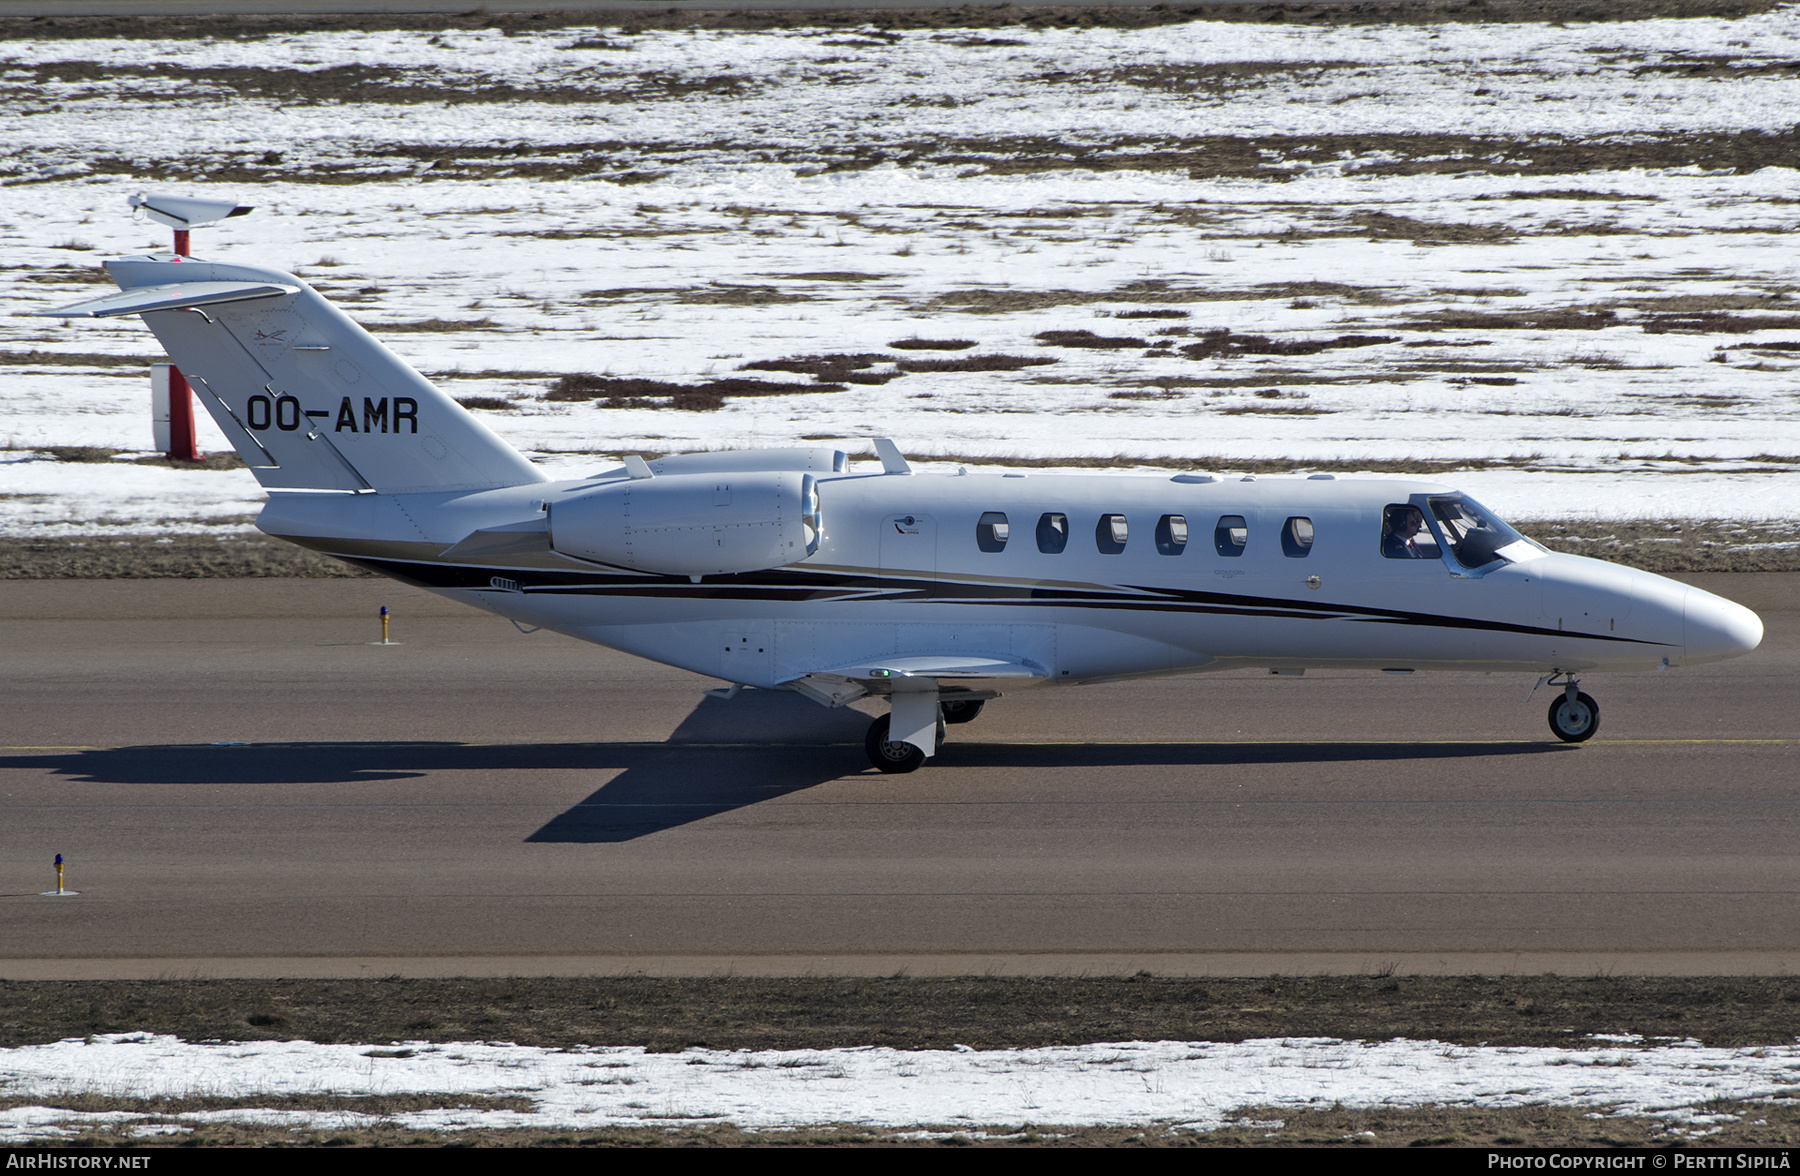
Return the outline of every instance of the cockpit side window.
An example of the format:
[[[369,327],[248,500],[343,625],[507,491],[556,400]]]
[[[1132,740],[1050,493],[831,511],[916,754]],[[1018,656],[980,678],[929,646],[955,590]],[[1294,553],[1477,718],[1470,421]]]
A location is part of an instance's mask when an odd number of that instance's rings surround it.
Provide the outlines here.
[[[1382,556],[1391,559],[1439,559],[1440,550],[1433,536],[1426,528],[1424,516],[1418,507],[1408,504],[1394,504],[1384,508],[1380,544]]]
[[[1500,560],[1508,562],[1530,557],[1537,549],[1510,527],[1478,504],[1463,496],[1430,498],[1429,504],[1454,558],[1464,568],[1474,570]],[[1513,544],[1524,545],[1514,549]]]

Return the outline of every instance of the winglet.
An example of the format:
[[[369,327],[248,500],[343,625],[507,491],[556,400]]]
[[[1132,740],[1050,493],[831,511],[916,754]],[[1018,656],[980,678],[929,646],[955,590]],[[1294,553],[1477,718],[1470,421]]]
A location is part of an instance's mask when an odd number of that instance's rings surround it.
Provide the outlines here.
[[[885,474],[908,474],[912,472],[909,465],[894,442],[887,437],[873,438],[873,446],[883,466]]]

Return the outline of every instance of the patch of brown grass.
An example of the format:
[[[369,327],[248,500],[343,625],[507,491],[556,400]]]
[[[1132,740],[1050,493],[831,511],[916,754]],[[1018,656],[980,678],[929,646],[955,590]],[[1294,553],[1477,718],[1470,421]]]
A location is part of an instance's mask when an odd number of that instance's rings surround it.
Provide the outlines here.
[[[1604,309],[1590,312],[1576,309],[1546,311],[1484,312],[1453,310],[1437,311],[1397,325],[1405,329],[1421,330],[1596,330],[1619,326],[1620,321],[1612,310]]]
[[[1205,331],[1197,342],[1179,348],[1180,354],[1191,359],[1204,359],[1245,355],[1311,355],[1334,349],[1352,349],[1398,342],[1398,336],[1342,335],[1323,340],[1276,340],[1264,335],[1234,333],[1228,327]]]
[[[1800,312],[1781,315],[1750,315],[1740,316],[1720,311],[1706,311],[1697,313],[1658,315],[1644,322],[1643,329],[1648,334],[1680,333],[1722,333],[1741,334],[1764,330],[1792,330],[1800,327]]]
[[[498,329],[498,325],[490,318],[463,320],[450,320],[438,318],[405,322],[387,322],[360,324],[372,335],[407,333],[447,332]]]
[[[917,351],[961,351],[971,349],[977,345],[976,341],[958,339],[938,340],[913,337],[892,342],[888,345],[898,350]]]
[[[586,374],[571,374],[559,378],[544,395],[543,400],[558,402],[597,402],[602,408],[671,408],[687,411],[711,411],[722,408],[727,397],[747,397],[844,391],[843,384],[781,382],[734,378],[714,380],[699,384],[680,384],[637,378],[602,377]]]
[[[1349,219],[1356,224],[1372,239],[1403,239],[1419,244],[1494,242],[1510,239],[1514,232],[1500,226],[1431,222],[1378,211],[1353,213]]]
[[[48,455],[54,461],[68,463],[109,463],[117,455],[126,451],[112,448],[95,446],[52,446],[38,451]]]
[[[1432,1040],[1455,1044],[1567,1046],[1595,1033],[1670,1035],[1721,1047],[1789,1045],[1800,1032],[1800,980],[1793,977],[1441,976],[1436,974],[1179,978],[1141,974],[1125,977],[656,978],[652,977],[304,980],[11,981],[0,986],[0,1046],[14,1047],[111,1032],[169,1034],[188,1041],[304,1040],[331,1043],[510,1041],[542,1047],[637,1046],[671,1053],[694,1045],[712,1049],[797,1049],[879,1045],[902,1049],[1025,1048],[1119,1040],[1236,1041],[1275,1036]]]
[[[0,366],[11,368],[15,367],[56,366],[148,368],[152,363],[165,362],[161,357],[108,355],[95,353],[78,353],[29,350],[25,351],[0,351]]]
[[[1565,521],[1515,524],[1521,531],[1550,549],[1595,558],[1660,573],[1711,571],[1800,572],[1800,522],[1737,522],[1714,520]]]
[[[1040,356],[1032,357],[999,354],[982,354],[952,359],[901,359],[896,364],[901,371],[914,373],[935,372],[1013,371],[1031,367],[1057,363],[1056,358]]]
[[[1458,0],[1367,0],[1357,4],[1325,5],[1284,0],[1254,5],[1196,0],[1190,3],[1141,7],[973,6],[943,9],[664,9],[631,12],[595,38],[592,13],[543,11],[493,12],[479,7],[458,13],[360,13],[240,15],[10,17],[0,20],[0,39],[58,40],[103,38],[256,38],[317,31],[486,29],[532,31],[571,28],[579,37],[569,48],[613,48],[628,45],[630,38],[648,29],[841,29],[851,36],[838,42],[879,49],[896,31],[1061,28],[1152,28],[1198,21],[1285,24],[1308,26],[1421,25],[1464,22],[1519,23],[1703,16],[1733,18],[1774,10],[1782,0],[1545,0],[1488,0],[1477,6]]]
[[[789,276],[799,280],[851,283],[860,283],[884,280],[891,275],[867,273],[852,271],[821,271],[794,274]]]
[[[758,306],[813,301],[813,296],[768,286],[746,286],[716,285],[706,288],[681,291],[675,294],[674,301],[687,304],[737,306]]]
[[[314,578],[362,577],[373,574],[309,550],[253,532],[226,535],[116,536],[85,536],[46,538],[0,537],[0,580],[13,579]]]
[[[1042,345],[1084,349],[1106,350],[1147,347],[1147,340],[1135,337],[1114,337],[1100,336],[1089,330],[1052,330],[1037,333],[1033,338]]]
[[[829,354],[793,356],[780,359],[752,361],[739,366],[739,370],[770,371],[810,374],[819,382],[884,383],[898,373],[873,374],[865,371],[877,364],[893,362],[892,357],[877,353],[833,353]],[[876,375],[874,379],[854,377]]]

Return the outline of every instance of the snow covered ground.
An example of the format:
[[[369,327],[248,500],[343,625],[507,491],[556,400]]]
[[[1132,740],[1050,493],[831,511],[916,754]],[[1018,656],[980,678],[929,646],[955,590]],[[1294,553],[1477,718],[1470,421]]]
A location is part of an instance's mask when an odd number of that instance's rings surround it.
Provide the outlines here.
[[[1790,237],[1800,221],[1800,175],[1782,148],[1800,92],[1800,9],[1743,19],[1316,29],[1194,23],[1147,30],[848,33],[842,30],[325,33],[234,40],[9,42],[0,46],[0,119],[14,148],[0,165],[1,301],[0,534],[241,528],[261,497],[248,474],[148,467],[147,365],[157,346],[137,321],[63,325],[23,313],[105,292],[95,261],[165,243],[165,231],[126,220],[125,195],[148,187],[236,196],[258,211],[196,235],[196,254],[295,268],[455,395],[505,402],[477,412],[554,472],[584,473],[619,451],[667,452],[820,439],[860,453],[880,434],[943,466],[1106,462],[1122,469],[1263,462],[1418,465],[1515,518],[1647,517],[1800,518],[1800,283]],[[863,356],[867,376],[900,373],[895,361],[1005,355],[1053,361],[1009,370],[916,371],[832,391],[729,397],[718,411],[678,411],[661,398],[556,402],[541,398],[556,377],[576,372],[694,386],[729,376],[809,384],[810,376],[743,365],[844,353]],[[54,461],[51,447],[125,450],[110,462]],[[1206,353],[1220,329],[1273,344]],[[898,351],[913,337],[972,342],[962,351]],[[1127,344],[1071,345],[1077,331]]]
[[[136,1123],[146,1135],[219,1122],[261,1122],[329,1130],[376,1121],[367,1114],[245,1107],[168,1115],[117,1111],[80,1112],[30,1105],[32,1097],[84,1095],[255,1100],[298,1096],[431,1094],[524,1098],[529,1110],[457,1108],[385,1114],[380,1120],[413,1129],[671,1127],[724,1123],[763,1131],[834,1123],[888,1127],[1155,1125],[1173,1129],[1217,1130],[1249,1107],[1276,1113],[1313,1107],[1516,1106],[1547,1104],[1665,1117],[1688,1133],[1705,1134],[1709,1100],[1752,1100],[1794,1090],[1800,1070],[1800,1048],[1720,1049],[1685,1041],[1593,1039],[1566,1049],[1466,1047],[1433,1042],[1270,1039],[1235,1043],[1139,1042],[1018,1050],[901,1051],[886,1049],[650,1053],[638,1048],[554,1050],[495,1043],[389,1046],[282,1043],[188,1043],[162,1036],[122,1034],[0,1051],[0,1098],[25,1103],[0,1112],[0,1142],[65,1137],[102,1124]]]

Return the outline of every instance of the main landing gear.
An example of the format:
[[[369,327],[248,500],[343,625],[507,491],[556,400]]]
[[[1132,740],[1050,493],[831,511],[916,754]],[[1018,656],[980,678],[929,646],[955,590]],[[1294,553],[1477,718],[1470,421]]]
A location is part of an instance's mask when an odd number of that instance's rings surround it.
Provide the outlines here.
[[[941,714],[944,721],[949,724],[961,724],[970,722],[979,716],[985,705],[985,699],[965,700],[945,700],[941,705]]]
[[[927,757],[924,751],[911,742],[890,742],[891,717],[883,714],[872,722],[865,739],[865,748],[872,765],[884,773],[907,773],[915,771],[923,765]],[[944,719],[940,718],[937,725],[935,745],[941,747],[944,736]]]
[[[1567,680],[1562,694],[1553,701],[1548,711],[1548,722],[1553,733],[1563,742],[1576,743],[1585,741],[1592,737],[1598,728],[1600,717],[1599,707],[1592,697],[1578,690],[1578,681],[1572,677]]]
[[[923,749],[911,741],[891,741],[895,714],[891,712],[872,721],[865,739],[865,749],[872,765],[884,773],[908,773],[919,769],[928,757]],[[932,742],[934,755],[944,742],[947,724],[962,724],[974,720],[985,706],[985,699],[953,699],[936,703],[935,733]],[[912,714],[923,700],[919,694],[907,696],[897,695],[895,699],[907,713],[901,721],[929,729],[931,705],[928,701],[922,715]]]

